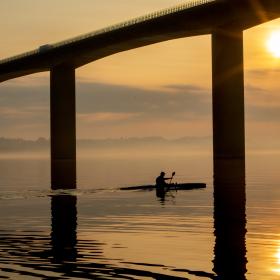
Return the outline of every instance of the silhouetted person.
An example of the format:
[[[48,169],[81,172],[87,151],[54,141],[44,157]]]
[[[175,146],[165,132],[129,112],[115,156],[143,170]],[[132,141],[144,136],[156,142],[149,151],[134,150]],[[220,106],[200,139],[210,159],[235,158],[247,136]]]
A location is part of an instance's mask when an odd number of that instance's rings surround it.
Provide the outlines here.
[[[156,187],[159,188],[165,187],[169,185],[165,182],[165,181],[173,179],[171,178],[173,177],[167,178],[163,177],[165,176],[165,172],[161,172],[159,176],[156,179]]]
[[[165,176],[165,172],[161,172],[159,176],[156,179],[156,193],[157,197],[164,198],[169,184],[166,183],[166,181],[172,179],[172,177],[168,178],[164,177]]]

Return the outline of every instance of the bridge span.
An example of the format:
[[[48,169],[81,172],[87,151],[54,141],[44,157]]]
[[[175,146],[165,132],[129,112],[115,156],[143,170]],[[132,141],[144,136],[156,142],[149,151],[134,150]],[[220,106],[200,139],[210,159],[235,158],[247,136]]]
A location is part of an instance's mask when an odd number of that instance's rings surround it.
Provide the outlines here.
[[[35,73],[46,71],[50,71],[51,141],[51,175],[53,188],[67,187],[71,188],[75,186],[76,178],[76,128],[75,89],[75,69],[97,60],[113,54],[173,39],[209,34],[212,34],[212,73],[213,95],[213,128],[214,160],[225,159],[245,159],[244,96],[243,38],[243,30],[280,17],[280,4],[278,0],[197,0],[156,12],[90,33],[53,44],[48,44],[31,51],[12,57],[0,60],[0,82]]]

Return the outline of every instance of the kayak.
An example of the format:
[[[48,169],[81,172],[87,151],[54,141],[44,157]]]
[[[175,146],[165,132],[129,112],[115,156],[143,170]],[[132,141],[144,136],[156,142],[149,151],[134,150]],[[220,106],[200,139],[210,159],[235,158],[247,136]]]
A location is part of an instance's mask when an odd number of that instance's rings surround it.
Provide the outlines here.
[[[206,188],[206,184],[204,183],[175,183],[177,184],[172,184],[168,185],[168,189],[171,190],[189,190],[198,189],[202,189]],[[156,189],[156,186],[154,185],[142,185],[144,186],[140,186],[124,187],[120,188],[120,190],[152,190]]]

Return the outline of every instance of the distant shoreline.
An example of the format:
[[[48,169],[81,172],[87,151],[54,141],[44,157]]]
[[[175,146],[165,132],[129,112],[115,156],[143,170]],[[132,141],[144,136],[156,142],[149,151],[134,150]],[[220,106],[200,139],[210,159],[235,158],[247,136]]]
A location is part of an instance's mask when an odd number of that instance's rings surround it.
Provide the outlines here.
[[[211,146],[211,137],[187,137],[175,139],[166,139],[162,137],[144,137],[142,138],[133,137],[129,138],[107,139],[77,139],[77,148],[80,149],[119,149],[148,148],[155,149],[177,147],[184,146],[188,146],[191,148],[207,147],[210,143]],[[0,137],[0,153],[10,152],[39,151],[46,151],[50,149],[50,143],[49,139],[41,137],[36,140],[29,140],[18,138],[10,138]]]
[[[168,139],[161,137],[127,137],[129,138],[103,139],[77,139],[77,157],[89,158],[96,157],[129,157],[133,156],[138,157],[144,157],[163,156],[174,157],[198,155],[212,155],[212,137],[186,137],[174,139]],[[50,140],[42,137],[35,140],[30,140],[18,138],[10,138],[0,137],[0,158],[50,158]],[[251,143],[246,143],[246,154],[249,155],[274,155],[280,155],[280,147],[278,142],[273,145],[269,145],[266,143],[259,144],[253,142]]]

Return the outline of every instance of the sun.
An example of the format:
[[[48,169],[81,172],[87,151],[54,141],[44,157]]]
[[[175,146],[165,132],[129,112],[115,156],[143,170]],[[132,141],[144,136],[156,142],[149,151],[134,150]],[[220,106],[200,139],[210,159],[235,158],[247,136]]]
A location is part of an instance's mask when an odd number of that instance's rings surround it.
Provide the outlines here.
[[[274,57],[279,58],[280,58],[280,30],[278,30],[273,32],[272,32],[269,37],[267,43],[267,47],[270,52],[271,52]]]

